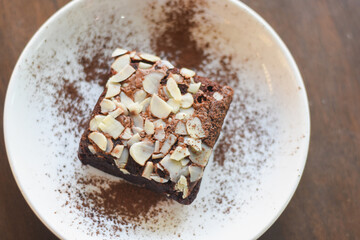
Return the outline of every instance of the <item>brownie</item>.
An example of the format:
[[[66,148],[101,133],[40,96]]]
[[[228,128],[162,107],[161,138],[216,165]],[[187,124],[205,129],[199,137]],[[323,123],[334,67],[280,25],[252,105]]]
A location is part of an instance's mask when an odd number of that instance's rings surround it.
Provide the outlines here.
[[[111,75],[103,92],[97,102],[89,120],[88,127],[81,137],[78,156],[83,164],[88,164],[103,171],[162,194],[183,204],[189,204],[194,201],[199,190],[203,174],[216,141],[220,133],[223,122],[232,100],[233,90],[227,86],[223,86],[204,77],[199,76],[192,70],[185,68],[178,69],[167,61],[153,55],[124,50],[117,48],[112,55],[114,61],[111,66]]]

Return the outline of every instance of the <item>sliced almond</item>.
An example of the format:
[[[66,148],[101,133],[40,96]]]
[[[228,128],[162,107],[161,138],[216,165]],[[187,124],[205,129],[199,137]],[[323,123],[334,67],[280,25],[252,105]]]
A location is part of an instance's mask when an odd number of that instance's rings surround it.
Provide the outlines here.
[[[106,98],[110,98],[115,96],[119,94],[120,94],[120,86],[121,88],[120,84],[113,83],[109,82],[111,83],[107,84],[107,91],[105,97]]]
[[[149,97],[147,98],[140,103],[140,104],[142,107],[142,112],[144,112],[148,109],[147,108],[150,104],[151,98]]]
[[[164,156],[164,154],[160,153],[156,154],[152,154],[152,159],[157,159],[165,157]]]
[[[169,61],[165,60],[161,60],[160,63],[160,67],[163,66],[165,66],[169,69],[173,69],[174,67]]]
[[[160,141],[155,141],[155,143],[154,152],[157,153],[160,151]]]
[[[121,139],[130,140],[133,135],[132,130],[130,128],[126,128],[123,133],[121,137]]]
[[[129,152],[127,148],[123,148],[123,150],[121,154],[120,158],[118,158],[114,160],[116,165],[120,170],[125,168],[128,161],[129,156]]]
[[[211,155],[212,150],[213,149],[204,144],[202,144],[202,149],[200,152],[196,152],[192,150],[190,150],[190,155],[189,157],[192,162],[199,165],[203,167],[206,166],[209,159]]]
[[[113,52],[111,56],[112,57],[117,57],[125,54],[129,51],[124,49],[118,48],[116,48]]]
[[[166,123],[161,119],[157,119],[159,120],[154,121],[154,124],[155,128],[162,126],[164,129],[166,127]]]
[[[179,102],[172,98],[170,98],[167,102],[168,105],[172,107],[172,111],[173,113],[177,113],[179,111],[180,107],[180,102]]]
[[[155,133],[154,138],[160,141],[162,141],[165,137],[165,133],[164,128],[161,124],[159,127],[155,128]]]
[[[117,72],[119,72],[126,66],[130,64],[130,56],[127,54],[119,57],[112,63],[111,68]]]
[[[151,54],[141,53],[140,56],[141,58],[150,62],[156,62],[161,60],[161,58],[157,56]]]
[[[167,86],[161,86],[159,90],[159,95],[164,96],[165,96],[165,99],[169,99],[172,98],[169,92],[166,87]]]
[[[140,133],[137,133],[135,134],[131,137],[127,143],[128,148],[129,147],[136,143],[140,142],[141,138],[139,134]]]
[[[184,177],[190,176],[189,175],[189,167],[187,166],[185,166],[180,170],[179,177],[177,180],[177,182],[182,174]]]
[[[172,159],[167,155],[159,162],[169,174],[170,176],[171,181],[176,182],[177,179],[179,175],[179,173],[183,166],[182,167],[181,163]]]
[[[123,131],[124,130],[124,126],[110,115],[108,115],[99,125],[99,127],[103,132],[108,134],[115,139],[117,139]]]
[[[111,155],[117,158],[120,158],[122,154],[124,147],[124,145],[116,145],[113,150],[112,149]]]
[[[147,135],[151,135],[154,134],[155,131],[153,130],[155,130],[154,125],[150,120],[146,119],[145,122],[145,124],[144,129]]]
[[[165,171],[163,167],[158,163],[154,166],[156,167],[156,172],[158,168],[160,170],[163,172]]]
[[[167,89],[173,98],[177,101],[181,101],[182,99],[181,91],[180,90],[176,82],[173,78],[169,78],[166,85]]]
[[[174,160],[179,161],[190,155],[190,153],[188,149],[186,147],[182,146],[177,146],[171,155],[170,158]]]
[[[124,169],[119,169],[123,174],[130,175],[130,172],[128,170]]]
[[[132,157],[139,165],[144,166],[146,161],[150,158],[154,151],[154,145],[148,142],[136,142],[138,143],[134,143],[130,148],[130,154]]]
[[[124,105],[127,109],[131,108],[131,107],[134,103],[134,101],[123,92],[121,92],[120,95],[120,100],[123,105],[124,103]]]
[[[196,139],[188,137],[185,137],[184,139],[184,143],[190,146],[196,151],[201,151],[202,149],[202,143],[200,139]]]
[[[189,196],[188,184],[187,179],[182,175],[181,175],[178,181],[175,186],[175,190],[176,190],[183,193],[182,196],[183,200],[184,199]]]
[[[159,176],[155,174],[152,174],[150,177],[151,179],[159,183],[165,183],[169,181],[168,179],[162,178]]]
[[[200,179],[203,175],[203,168],[198,166],[192,165],[190,165],[189,168],[190,178],[190,182],[194,182]]]
[[[156,94],[153,94],[153,95],[150,102],[150,109],[153,116],[160,118],[167,118],[171,112],[172,111],[172,107],[170,106]]]
[[[137,55],[136,51],[132,51],[130,54],[130,58],[133,60],[136,60],[137,61],[142,59]]]
[[[186,95],[182,95],[181,100],[181,107],[184,108],[188,108],[192,106],[194,101],[192,94],[188,93],[184,94]]]
[[[142,111],[143,107],[140,103],[136,102],[135,103],[129,106],[128,108],[129,112],[133,115],[137,115],[138,114]]]
[[[89,127],[91,131],[97,131],[98,129],[98,127],[99,125],[106,116],[101,115],[97,115],[90,121],[89,125],[90,125]]]
[[[102,114],[103,113],[105,113],[115,110],[116,106],[114,102],[108,99],[103,99],[100,104]]]
[[[192,70],[185,68],[181,68],[180,70],[180,74],[186,78],[190,78],[195,76],[196,73]]]
[[[213,96],[217,101],[221,101],[223,99],[223,95],[219,94],[221,93],[215,92],[213,95]]]
[[[160,151],[162,153],[165,155],[168,153],[171,148],[175,143],[177,139],[176,135],[170,134],[166,139],[161,148]]]
[[[201,82],[197,82],[199,83],[192,83],[190,84],[188,89],[186,90],[189,92],[193,94],[196,94],[200,88],[201,86]]]
[[[185,119],[184,120],[190,119],[194,112],[194,111],[193,107],[191,107],[187,109],[180,108],[179,112],[175,115],[175,119],[181,120]]]
[[[186,125],[187,131],[189,135],[193,138],[199,139],[197,138],[202,138],[206,137],[206,134],[202,126],[202,124],[199,118],[197,117],[187,120]]]
[[[188,158],[184,158],[186,159],[183,159],[180,161],[182,166],[186,166],[190,161]]]
[[[116,118],[121,115],[124,111],[120,106],[119,108],[118,108],[115,110],[111,112],[109,112],[109,116],[110,115],[114,118]]]
[[[112,151],[113,147],[113,143],[111,139],[109,138],[107,138],[107,147],[105,152],[108,153],[110,153]]]
[[[129,65],[124,66],[124,68],[120,70],[117,74],[113,75],[109,80],[109,82],[121,82],[127,79],[136,71],[132,66],[128,64]]]
[[[146,178],[150,180],[150,175],[152,174],[153,170],[154,167],[152,161],[151,163],[150,161],[146,163],[144,170],[143,169],[142,177]]]
[[[133,121],[135,127],[137,127],[143,129],[144,125],[144,121],[143,117],[137,114],[138,115],[132,115],[131,117]]]
[[[146,97],[147,94],[146,93],[144,90],[139,90],[135,92],[134,96],[134,100],[135,102],[139,102],[139,103],[143,101]]]
[[[88,145],[88,147],[89,151],[93,154],[96,154],[96,151],[94,147],[92,146],[94,145]]]
[[[129,114],[127,109],[125,105],[117,100],[115,99],[113,99],[113,101],[117,107],[122,109],[124,115],[128,115]]]
[[[145,62],[140,62],[138,66],[140,69],[148,69],[152,67],[153,65],[152,64],[144,63]]]
[[[134,134],[138,134],[137,133],[140,135],[144,130],[142,128],[136,127],[132,127],[132,130]]]
[[[176,126],[175,131],[176,134],[181,135],[187,135],[187,131],[186,128],[185,123],[184,123],[181,121],[179,121]]]
[[[96,144],[102,151],[106,151],[107,144],[107,140],[105,136],[101,133],[97,132],[93,132],[88,135],[88,138]]]
[[[170,77],[171,77],[178,83],[182,83],[183,81],[183,77],[181,75],[177,74],[170,74],[169,78]]]
[[[144,90],[148,93],[150,94],[154,94],[157,93],[159,88],[161,79],[165,76],[164,73],[158,72],[152,72],[144,76],[143,85]]]

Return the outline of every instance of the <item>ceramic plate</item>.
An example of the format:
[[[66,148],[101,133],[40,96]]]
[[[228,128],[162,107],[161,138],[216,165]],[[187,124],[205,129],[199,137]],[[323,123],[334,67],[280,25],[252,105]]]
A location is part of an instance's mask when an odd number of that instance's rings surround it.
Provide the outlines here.
[[[5,138],[8,156],[14,176],[26,200],[43,223],[60,238],[69,239],[251,239],[256,238],[269,228],[288,204],[300,180],[306,160],[309,141],[309,112],[306,92],[298,69],[291,55],[282,41],[264,20],[240,1],[201,1],[85,0],[77,0],[70,3],[56,13],[42,26],[27,45],[18,61],[10,81],[5,103],[4,124]],[[128,184],[116,178],[81,164],[77,157],[79,139],[91,110],[102,90],[102,85],[108,74],[111,53],[115,47],[138,50],[156,54],[168,59],[176,65],[194,69],[200,74],[233,87],[236,93],[212,157],[205,173],[199,195],[192,205],[184,206]]]

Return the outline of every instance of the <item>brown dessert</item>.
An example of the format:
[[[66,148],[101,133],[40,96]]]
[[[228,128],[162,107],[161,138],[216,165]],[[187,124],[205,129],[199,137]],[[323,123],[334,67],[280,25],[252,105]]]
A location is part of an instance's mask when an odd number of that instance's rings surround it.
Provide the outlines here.
[[[194,71],[185,68],[177,69],[172,64],[153,55],[120,49],[116,49],[111,56],[116,59],[111,66],[112,74],[92,113],[88,126],[81,138],[78,156],[82,163],[87,164],[106,172],[165,195],[183,204],[189,204],[195,199],[200,187],[202,176],[211,154],[214,145],[220,133],[223,122],[232,100],[233,90],[227,86],[222,86],[204,77],[198,76]]]

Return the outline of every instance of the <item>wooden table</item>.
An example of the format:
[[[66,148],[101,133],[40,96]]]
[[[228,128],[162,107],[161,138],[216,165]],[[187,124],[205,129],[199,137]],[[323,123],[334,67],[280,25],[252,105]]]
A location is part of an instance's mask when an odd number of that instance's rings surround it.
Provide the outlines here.
[[[360,0],[245,0],[246,3],[266,19],[280,35],[289,48],[297,62],[304,79],[310,102],[312,130],[309,157],[303,177],[294,197],[284,212],[274,225],[263,235],[260,239],[360,239],[360,36]],[[13,68],[26,43],[45,20],[69,0],[0,0],[0,75],[1,79],[0,92],[1,102],[4,102],[7,85]],[[1,160],[0,165],[0,239],[56,239],[54,235],[41,223],[25,202],[13,178],[7,159],[3,137],[0,141]],[[1,122],[3,118],[3,110],[0,110],[1,118]]]

